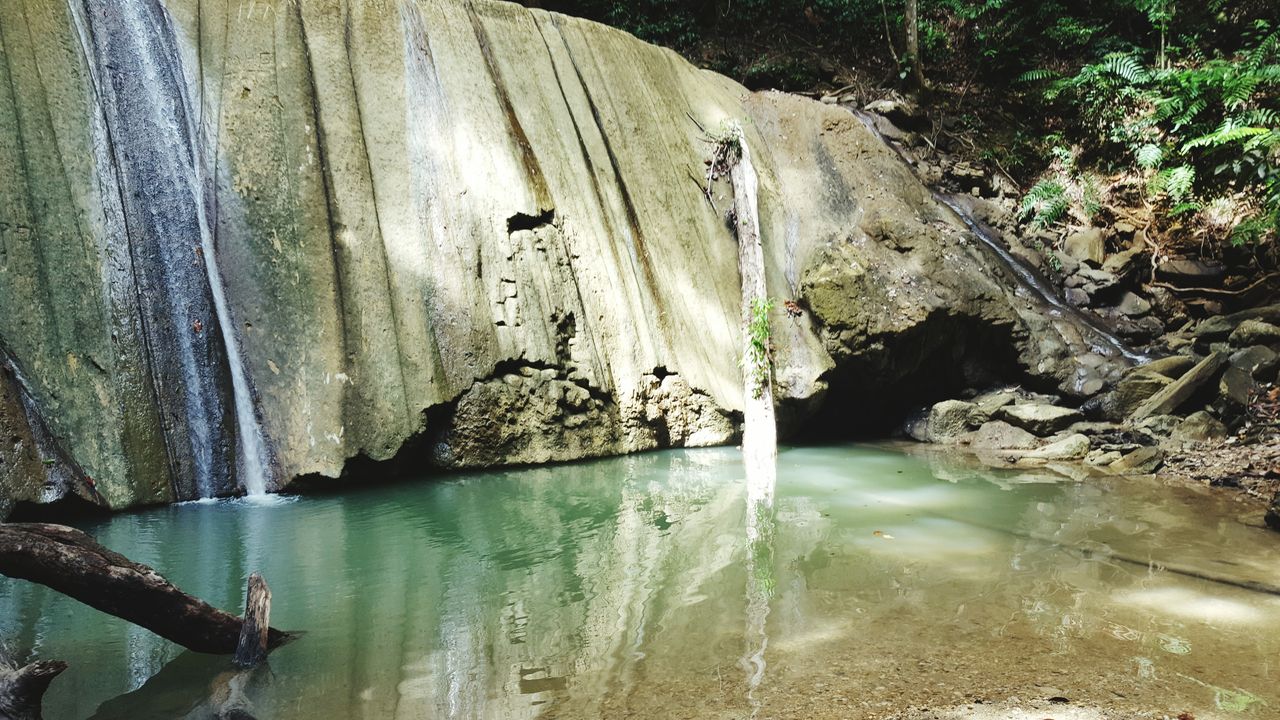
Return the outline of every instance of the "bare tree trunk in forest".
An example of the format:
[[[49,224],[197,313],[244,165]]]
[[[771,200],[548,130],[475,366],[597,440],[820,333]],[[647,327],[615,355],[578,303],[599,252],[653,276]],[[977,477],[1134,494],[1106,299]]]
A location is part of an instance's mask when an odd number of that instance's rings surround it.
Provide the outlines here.
[[[906,0],[904,14],[905,37],[906,53],[908,61],[911,65],[910,74],[910,84],[913,90],[925,95],[929,92],[930,88],[924,74],[922,60],[920,52],[918,30],[918,0]]]

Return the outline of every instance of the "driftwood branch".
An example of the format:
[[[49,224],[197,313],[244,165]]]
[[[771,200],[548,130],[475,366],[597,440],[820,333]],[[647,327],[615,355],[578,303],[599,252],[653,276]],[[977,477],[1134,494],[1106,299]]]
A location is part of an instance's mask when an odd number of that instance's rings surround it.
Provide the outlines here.
[[[94,608],[140,626],[195,652],[230,655],[237,651],[243,624],[242,620],[182,591],[149,567],[134,562],[100,545],[87,534],[69,527],[46,524],[0,524],[0,574],[42,584]],[[265,626],[267,614],[262,614],[261,619],[267,651],[289,642],[291,634]]]

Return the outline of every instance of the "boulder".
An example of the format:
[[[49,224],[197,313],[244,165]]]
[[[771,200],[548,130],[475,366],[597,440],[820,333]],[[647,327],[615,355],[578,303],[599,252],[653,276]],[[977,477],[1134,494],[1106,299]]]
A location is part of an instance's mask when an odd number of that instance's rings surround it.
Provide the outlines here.
[[[1066,254],[1081,262],[1087,263],[1095,267],[1100,267],[1105,259],[1105,240],[1102,230],[1095,228],[1090,228],[1068,235],[1063,244],[1063,249]]]
[[[1199,411],[1188,416],[1176,427],[1171,436],[1175,440],[1193,443],[1206,443],[1219,441],[1225,439],[1228,433],[1227,427],[1211,414],[1205,411]]]
[[[872,102],[865,106],[866,111],[882,116],[899,127],[915,131],[922,131],[930,128],[931,124],[927,116],[916,103],[906,99],[898,98],[884,98]]]
[[[1128,278],[1135,273],[1141,264],[1141,260],[1147,257],[1142,249],[1131,249],[1110,255],[1103,262],[1102,269],[1120,278]]]
[[[1063,430],[1084,419],[1082,414],[1077,410],[1044,404],[1024,404],[1003,407],[996,413],[995,417],[1041,437],[1047,437]]]
[[[1017,392],[1010,390],[996,390],[979,394],[970,401],[975,405],[970,420],[972,425],[979,426],[989,421],[994,414],[1002,408],[1016,403],[1021,396]]]
[[[1147,372],[1159,374],[1171,379],[1176,380],[1197,364],[1196,360],[1190,356],[1182,355],[1174,355],[1154,360],[1137,367],[1131,372]]]
[[[1220,352],[1214,352],[1178,379],[1154,395],[1136,409],[1130,419],[1136,422],[1155,415],[1164,415],[1171,414],[1194,396],[1199,390],[1216,377],[1221,368],[1226,364],[1227,356]]]
[[[1101,467],[1110,465],[1123,457],[1121,451],[1097,449],[1089,452],[1084,459],[1085,464],[1096,467]]]
[[[971,447],[978,450],[1023,450],[1035,448],[1040,444],[1040,439],[1023,429],[998,420],[984,423],[971,437],[970,442]]]
[[[1150,302],[1132,292],[1127,291],[1122,295],[1120,300],[1115,307],[1116,312],[1129,317],[1136,318],[1145,316],[1151,312],[1152,306]]]
[[[1109,392],[1100,399],[1101,416],[1114,421],[1120,421],[1132,415],[1135,410],[1157,393],[1171,385],[1174,381],[1161,374],[1141,369],[1126,376]]]
[[[969,431],[969,423],[975,407],[972,403],[958,400],[946,400],[933,405],[923,417],[908,425],[907,432],[913,438],[921,442],[938,443],[953,443]]]
[[[1120,459],[1113,462],[1108,466],[1110,470],[1119,474],[1140,475],[1153,473],[1163,465],[1164,455],[1157,447],[1143,447],[1126,454]]]
[[[1237,352],[1230,356],[1229,362],[1231,366],[1236,367],[1248,373],[1255,379],[1261,381],[1267,381],[1274,377],[1276,369],[1280,364],[1280,355],[1266,346],[1259,345],[1246,348]]]
[[[1219,382],[1219,393],[1226,401],[1238,407],[1244,407],[1248,405],[1259,386],[1250,373],[1238,367],[1230,366],[1223,373]]]
[[[1242,348],[1253,346],[1261,346],[1280,345],[1280,327],[1262,320],[1250,319],[1240,323],[1229,335],[1229,342],[1233,347]]]
[[[1225,275],[1226,270],[1224,265],[1215,261],[1206,261],[1186,259],[1166,260],[1156,267],[1156,274],[1158,278],[1179,286],[1187,287],[1194,286],[1210,286],[1220,282]]]
[[[1072,434],[1042,447],[1028,452],[1023,455],[1023,459],[1040,460],[1067,460],[1082,459],[1090,452],[1090,440],[1083,434]]]

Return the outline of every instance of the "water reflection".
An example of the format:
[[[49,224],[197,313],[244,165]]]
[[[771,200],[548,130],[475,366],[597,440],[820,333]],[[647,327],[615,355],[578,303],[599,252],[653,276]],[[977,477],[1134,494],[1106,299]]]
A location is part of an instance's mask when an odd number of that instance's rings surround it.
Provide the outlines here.
[[[105,544],[153,566],[214,604],[238,610],[247,573],[260,569],[274,588],[274,624],[308,634],[274,654],[266,672],[237,677],[221,658],[202,658],[38,588],[0,580],[0,631],[22,649],[73,663],[49,694],[48,718],[196,718],[231,701],[269,718],[471,718],[773,715],[788,707],[849,717],[985,694],[1034,696],[1042,686],[1078,699],[1115,691],[1135,706],[1209,716],[1224,703],[1244,704],[1239,717],[1260,717],[1279,704],[1273,659],[1280,648],[1280,603],[1272,596],[1163,570],[1164,565],[1265,584],[1280,576],[1274,537],[1237,521],[1231,502],[1123,480],[1068,482],[1051,476],[1002,475],[950,460],[871,449],[831,448],[784,451],[779,458],[778,494],[771,510],[749,515],[741,459],[734,450],[677,452],[388,488],[264,507],[233,503],[176,507],[119,518],[88,528]],[[743,536],[743,516],[756,523],[752,541]]]

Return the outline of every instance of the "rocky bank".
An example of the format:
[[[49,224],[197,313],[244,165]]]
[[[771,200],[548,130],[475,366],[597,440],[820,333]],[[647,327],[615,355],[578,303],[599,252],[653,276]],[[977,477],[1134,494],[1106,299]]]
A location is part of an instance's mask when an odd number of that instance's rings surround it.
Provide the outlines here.
[[[1045,230],[1019,222],[1014,189],[1002,175],[986,173],[975,164],[939,151],[924,139],[925,123],[911,102],[895,98],[871,104],[877,128],[924,182],[965,197],[965,204],[979,221],[1003,230],[999,240],[1011,253],[1044,276],[1068,304],[1090,314],[1138,352],[1138,360],[1113,381],[1073,397],[1059,393],[1038,393],[1016,386],[971,389],[950,399],[920,407],[901,428],[916,441],[968,447],[993,465],[1051,465],[1068,476],[1079,476],[1083,466],[1094,472],[1162,475],[1243,490],[1270,505],[1265,522],[1280,530],[1280,328],[1280,304],[1226,311],[1232,294],[1211,289],[1224,279],[1225,268],[1201,260],[1163,257],[1136,222],[1107,210],[1100,226]],[[846,104],[842,98],[826,98],[829,104]]]

